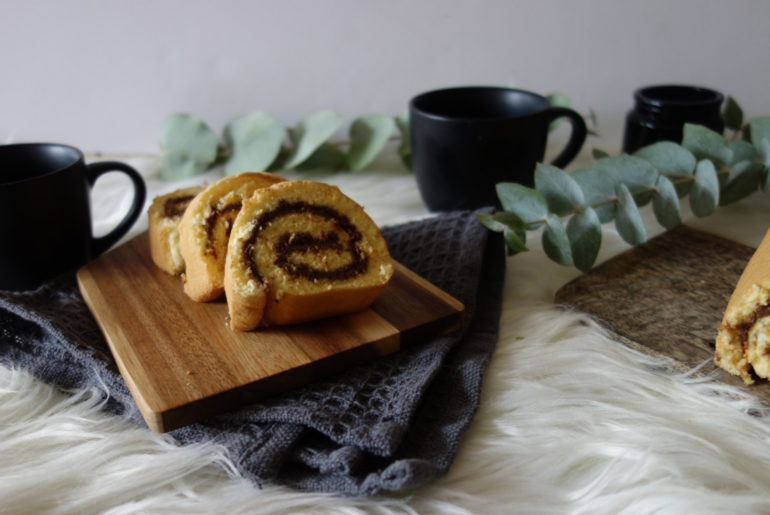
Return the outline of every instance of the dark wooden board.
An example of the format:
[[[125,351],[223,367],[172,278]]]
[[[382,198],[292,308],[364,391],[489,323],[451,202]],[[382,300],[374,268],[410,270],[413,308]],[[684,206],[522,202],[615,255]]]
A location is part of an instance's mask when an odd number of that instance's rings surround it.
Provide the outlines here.
[[[370,308],[362,312],[304,324],[234,333],[226,324],[227,306],[224,300],[197,304],[184,295],[180,278],[163,273],[151,262],[148,237],[145,232],[80,269],[77,276],[80,289],[106,339],[121,372],[148,426],[155,431],[164,432],[299,386],[367,360],[395,352],[406,344],[459,329],[464,308],[460,302],[396,262],[394,277]]]
[[[713,364],[714,342],[725,308],[742,272],[755,249],[706,232],[680,226],[631,249],[598,266],[559,289],[555,297],[556,302],[590,314],[615,335],[619,341],[645,353],[668,359],[673,368],[684,371],[707,363],[698,373],[704,374],[715,372],[720,380],[730,385],[743,386],[742,380],[723,371]],[[770,384],[763,381],[749,387],[750,392],[766,400],[770,400]]]

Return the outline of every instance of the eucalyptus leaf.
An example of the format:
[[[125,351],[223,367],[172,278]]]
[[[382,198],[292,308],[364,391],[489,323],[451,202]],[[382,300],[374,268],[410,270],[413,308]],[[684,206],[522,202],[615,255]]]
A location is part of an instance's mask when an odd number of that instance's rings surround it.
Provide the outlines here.
[[[615,220],[616,229],[623,240],[632,245],[639,244],[647,240],[647,233],[639,211],[635,201],[630,191],[626,185],[621,183],[616,186],[616,195],[618,199],[618,211]]]
[[[161,161],[161,178],[170,180],[193,176],[205,172],[216,160],[219,142],[216,134],[202,121],[188,114],[180,113],[170,115],[165,119],[160,136],[159,145],[164,155]]]
[[[725,122],[725,126],[730,129],[736,131],[741,130],[743,123],[743,110],[733,97],[728,96],[723,112],[723,117]]]
[[[762,173],[763,177],[761,186],[763,191],[767,191],[770,186],[770,139],[765,138],[760,142],[758,150],[760,159],[764,165]]]
[[[209,169],[210,164],[193,159],[185,150],[168,150],[162,156],[160,164],[160,175],[163,180],[177,180],[202,174]]]
[[[384,115],[373,114],[356,118],[352,123],[349,130],[351,145],[348,152],[347,161],[350,170],[358,171],[366,167],[381,151],[385,146],[395,130],[395,123],[392,117]]]
[[[408,113],[395,118],[396,125],[401,135],[401,141],[398,147],[397,152],[402,162],[407,169],[411,170],[413,169],[410,140]]]
[[[720,189],[719,180],[713,163],[707,159],[703,159],[696,164],[695,177],[695,182],[690,194],[690,204],[693,214],[699,217],[704,217],[709,215],[715,210],[719,203],[719,195]]]
[[[664,175],[660,175],[656,183],[656,191],[653,197],[653,211],[659,223],[666,229],[672,229],[681,223],[681,212],[678,194],[673,184],[669,178]]]
[[[325,143],[320,146],[306,159],[294,168],[298,171],[311,171],[315,170],[336,171],[343,169],[346,164],[346,153],[338,146]]]
[[[683,130],[683,135],[682,146],[691,151],[698,160],[709,159],[720,165],[728,165],[732,160],[732,152],[723,136],[716,132],[704,126],[695,124],[685,123]]]
[[[525,229],[526,225],[517,215],[503,211],[491,214],[483,213],[477,214],[477,219],[487,228],[495,232],[502,232],[509,229],[520,231]]]
[[[751,120],[749,124],[751,141],[754,145],[758,145],[764,138],[770,140],[770,117],[756,117]]]
[[[292,151],[288,158],[285,166],[288,168],[293,168],[309,157],[340,128],[343,122],[339,115],[331,110],[322,110],[311,115],[299,122],[293,130],[289,132],[293,145]]]
[[[612,177],[616,184],[624,184],[632,194],[637,205],[642,206],[648,203],[652,197],[652,192],[659,173],[652,164],[645,160],[635,156],[626,155],[604,158],[597,160],[592,167],[606,172]]]
[[[744,198],[758,190],[764,178],[764,172],[765,168],[762,163],[750,161],[744,161],[736,164],[733,168],[730,180],[721,190],[719,198],[719,205],[726,205],[735,202]]]
[[[286,138],[286,130],[265,111],[258,111],[235,119],[228,123],[224,130],[224,141],[231,150],[225,168],[225,173],[231,175],[247,171],[263,171],[268,169],[270,165],[277,157]]]
[[[573,263],[581,271],[586,272],[591,269],[598,255],[601,244],[602,234],[601,223],[595,210],[589,206],[570,218],[567,224],[566,231],[570,246]]]
[[[753,161],[758,160],[761,158],[759,153],[753,145],[747,141],[741,140],[737,140],[729,143],[728,145],[732,152],[732,159],[729,164],[732,166],[745,161]]]
[[[615,217],[617,206],[615,202],[611,201],[615,196],[615,185],[613,180],[607,172],[591,168],[577,169],[571,173],[571,177],[580,187],[583,192],[586,204],[593,207],[601,223],[607,223],[613,220]]]
[[[496,186],[496,191],[502,207],[507,212],[514,214],[527,224],[544,221],[548,214],[548,208],[545,200],[541,194],[535,190],[516,183],[498,183]]]
[[[554,261],[560,264],[568,266],[573,264],[570,247],[570,242],[566,231],[559,216],[553,214],[549,214],[546,220],[546,225],[542,234],[542,242],[543,248],[547,256]]]
[[[757,146],[759,158],[765,165],[770,166],[770,139],[764,137]]]
[[[526,252],[529,250],[526,245],[526,231],[518,231],[507,229],[503,233],[504,242],[505,242],[507,250],[507,255],[513,255],[520,252]]]
[[[687,195],[692,185],[692,177],[696,164],[696,159],[690,151],[675,143],[667,141],[662,141],[643,147],[632,154],[647,161],[659,172],[669,177],[672,181],[680,198]]]
[[[549,211],[561,216],[574,211],[585,206],[585,198],[581,189],[577,182],[566,172],[552,165],[538,164],[534,173],[535,187],[540,194],[545,198]]]

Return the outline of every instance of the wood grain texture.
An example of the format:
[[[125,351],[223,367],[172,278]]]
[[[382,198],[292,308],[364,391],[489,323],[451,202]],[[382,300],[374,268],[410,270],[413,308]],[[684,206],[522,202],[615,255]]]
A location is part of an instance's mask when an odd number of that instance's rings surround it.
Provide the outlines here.
[[[702,231],[680,226],[603,263],[584,275],[563,286],[555,295],[556,302],[590,314],[604,326],[616,334],[621,342],[645,353],[668,359],[671,367],[680,371],[688,371],[706,362],[699,374],[715,374],[719,381],[744,388],[742,380],[723,371],[713,364],[715,337],[726,306],[742,272],[755,249]],[[770,402],[770,384],[765,381],[749,387],[752,394]]]
[[[299,386],[367,360],[388,354],[423,338],[453,331],[460,327],[463,309],[462,304],[398,263],[392,280],[370,308],[362,312],[304,324],[264,329],[244,333],[231,331],[226,323],[227,307],[224,299],[208,303],[195,303],[183,293],[181,280],[158,269],[151,261],[147,234],[143,233],[81,268],[77,275],[80,289],[108,343],[121,373],[149,427],[158,432],[165,432]]]

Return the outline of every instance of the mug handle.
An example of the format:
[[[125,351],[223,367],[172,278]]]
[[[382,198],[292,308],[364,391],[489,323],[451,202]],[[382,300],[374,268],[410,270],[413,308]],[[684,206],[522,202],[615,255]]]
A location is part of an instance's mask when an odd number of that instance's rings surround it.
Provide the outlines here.
[[[105,235],[97,238],[92,238],[92,258],[97,257],[108,249],[128,232],[141,213],[146,196],[146,188],[143,178],[133,167],[120,162],[107,161],[88,164],[86,174],[89,186],[93,187],[98,177],[105,173],[114,171],[123,172],[130,178],[134,191],[133,201],[127,213],[114,229]]]
[[[587,136],[587,128],[584,120],[581,115],[571,109],[562,107],[550,107],[546,115],[548,123],[563,117],[567,118],[571,124],[572,128],[572,132],[569,140],[567,144],[560,154],[553,160],[551,164],[557,167],[562,168],[572,161],[581,149]]]

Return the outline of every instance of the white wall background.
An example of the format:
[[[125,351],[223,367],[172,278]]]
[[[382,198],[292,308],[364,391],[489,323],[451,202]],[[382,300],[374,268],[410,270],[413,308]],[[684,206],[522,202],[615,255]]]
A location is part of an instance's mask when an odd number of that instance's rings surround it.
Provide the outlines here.
[[[665,82],[690,83],[715,88],[738,99],[749,115],[770,114],[770,0],[499,0],[250,0],[2,0],[0,23],[0,142],[47,140],[73,144],[87,151],[126,152],[157,152],[157,138],[165,115],[179,111],[194,113],[219,132],[228,120],[256,109],[266,109],[287,126],[319,109],[333,108],[347,120],[369,113],[401,114],[411,96],[423,90],[462,84],[514,85],[542,93],[559,91],[568,95],[579,112],[595,111],[604,150],[620,151],[624,115],[632,104],[632,92],[640,86]]]

